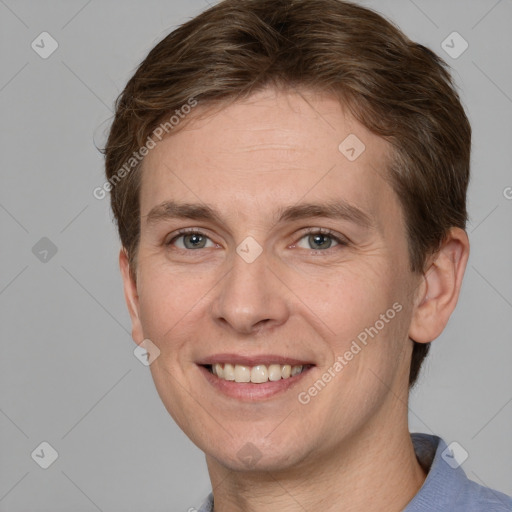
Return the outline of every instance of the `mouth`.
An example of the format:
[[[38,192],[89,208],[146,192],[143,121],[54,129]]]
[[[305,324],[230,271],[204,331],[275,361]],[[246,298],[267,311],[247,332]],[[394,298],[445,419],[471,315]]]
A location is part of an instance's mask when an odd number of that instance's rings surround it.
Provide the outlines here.
[[[264,400],[286,391],[293,387],[309,372],[314,368],[315,364],[309,362],[272,356],[253,358],[226,356],[219,355],[197,364],[202,374],[215,391],[232,398],[247,401]]]
[[[294,377],[308,370],[312,365],[297,365],[273,363],[271,364],[260,364],[252,366],[227,363],[216,363],[212,365],[203,365],[209,372],[222,380],[238,383],[245,383],[262,384],[268,382],[274,382]]]

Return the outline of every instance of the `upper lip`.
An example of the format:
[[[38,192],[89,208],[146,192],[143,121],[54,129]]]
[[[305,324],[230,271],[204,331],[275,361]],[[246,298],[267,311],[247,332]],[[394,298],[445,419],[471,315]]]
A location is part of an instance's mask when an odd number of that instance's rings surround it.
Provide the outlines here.
[[[273,354],[261,354],[248,356],[230,353],[224,353],[222,354],[216,354],[200,360],[197,364],[202,365],[212,365],[218,363],[228,363],[234,365],[253,366],[267,364],[290,364],[291,366],[308,365],[313,365],[313,362],[290,357]]]

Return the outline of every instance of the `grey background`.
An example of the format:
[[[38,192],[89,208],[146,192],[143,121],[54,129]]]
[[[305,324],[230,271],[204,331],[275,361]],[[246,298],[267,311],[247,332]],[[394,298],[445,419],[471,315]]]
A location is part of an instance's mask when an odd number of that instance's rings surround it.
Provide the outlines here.
[[[91,191],[103,183],[103,159],[94,146],[103,145],[112,114],[113,102],[147,51],[171,30],[208,6],[204,0],[99,1],[52,1],[0,0],[0,93],[1,159],[0,220],[2,231],[0,293],[2,354],[0,360],[0,511],[184,511],[199,504],[211,488],[203,455],[173,423],[156,393],[149,369],[136,360],[117,262],[119,246],[107,200],[95,200]],[[409,37],[432,48],[451,65],[474,131],[471,184],[469,194],[471,254],[459,304],[444,333],[435,341],[410,405],[411,430],[433,433],[461,444],[470,455],[462,466],[470,478],[512,495],[512,314],[512,199],[511,151],[512,73],[510,64],[512,5],[510,0],[449,1],[383,0],[359,2],[382,12],[397,23]],[[48,59],[42,59],[30,46],[42,31],[48,31],[60,46]],[[439,45],[455,30],[470,44],[466,52],[454,60]],[[45,471],[30,456],[43,440],[58,451],[58,459]],[[55,245],[57,253],[38,253],[49,246],[45,236]]]

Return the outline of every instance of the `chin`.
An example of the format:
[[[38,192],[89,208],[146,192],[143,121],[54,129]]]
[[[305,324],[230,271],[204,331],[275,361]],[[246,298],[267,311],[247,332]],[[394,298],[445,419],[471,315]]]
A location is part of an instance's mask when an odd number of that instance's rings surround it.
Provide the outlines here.
[[[197,443],[198,447],[204,451],[208,460],[213,459],[218,463],[230,470],[240,472],[281,471],[295,467],[308,456],[303,436],[299,437],[295,435],[281,436],[270,434],[267,438],[260,433],[258,434],[239,436],[226,439],[223,434],[222,441],[216,441],[214,446],[203,443]],[[267,432],[273,432],[270,428]]]

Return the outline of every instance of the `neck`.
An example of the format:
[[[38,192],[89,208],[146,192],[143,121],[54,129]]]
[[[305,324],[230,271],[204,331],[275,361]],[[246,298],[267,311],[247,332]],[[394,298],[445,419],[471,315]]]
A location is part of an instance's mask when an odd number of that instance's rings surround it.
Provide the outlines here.
[[[306,510],[321,510],[325,512],[353,512],[363,510],[367,512],[400,512],[418,491],[424,482],[426,475],[416,458],[405,418],[401,427],[382,428],[380,432],[370,428],[358,433],[335,448],[321,454],[313,451],[299,464],[279,471],[235,472],[224,467],[207,455],[208,468],[214,492],[215,512],[260,512],[277,509],[282,512],[302,512]]]

